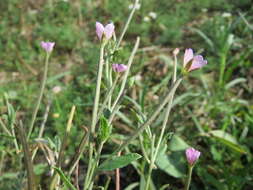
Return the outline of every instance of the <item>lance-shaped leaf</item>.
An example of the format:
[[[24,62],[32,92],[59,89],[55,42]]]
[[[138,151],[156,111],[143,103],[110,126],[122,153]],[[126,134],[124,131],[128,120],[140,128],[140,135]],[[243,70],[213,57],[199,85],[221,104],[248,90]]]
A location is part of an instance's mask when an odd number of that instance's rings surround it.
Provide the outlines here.
[[[136,153],[131,153],[124,155],[120,156],[116,156],[109,160],[104,162],[99,166],[98,170],[103,171],[109,171],[126,166],[132,162],[142,157],[142,156]]]

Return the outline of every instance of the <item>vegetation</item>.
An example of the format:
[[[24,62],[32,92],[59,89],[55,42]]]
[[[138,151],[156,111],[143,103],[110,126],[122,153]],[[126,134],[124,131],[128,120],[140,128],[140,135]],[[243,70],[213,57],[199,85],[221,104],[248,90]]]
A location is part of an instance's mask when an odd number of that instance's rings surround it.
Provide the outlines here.
[[[95,189],[115,189],[119,188],[128,190],[135,189],[183,189],[187,181],[187,162],[184,151],[189,147],[193,147],[202,152],[192,172],[190,189],[223,190],[248,190],[253,188],[252,142],[253,138],[253,103],[252,99],[253,75],[252,65],[253,59],[253,6],[250,0],[193,0],[189,1],[179,0],[142,0],[136,8],[123,40],[119,43],[119,39],[126,24],[128,16],[133,9],[135,2],[128,0],[50,0],[46,1],[16,0],[0,0],[0,7],[0,135],[0,189],[7,190],[36,189],[75,189],[82,189],[86,186]],[[103,73],[100,94],[99,115],[94,117],[94,101],[97,85],[98,64],[101,60],[101,47],[104,41],[97,38],[95,25],[97,21],[106,24],[113,20],[117,40],[110,39],[105,45],[104,57],[105,64],[130,64],[131,68],[128,74],[114,72],[111,67]],[[183,56],[185,48],[193,48],[197,54],[202,54],[209,63],[202,68],[186,74],[177,89],[176,82],[181,80],[181,71],[185,69],[183,65]],[[33,125],[32,120],[45,70],[45,55],[49,56],[48,72],[42,99]],[[169,105],[162,109],[151,123],[145,124],[162,101]],[[49,54],[41,46],[41,41],[56,42],[53,51]],[[177,70],[175,73],[175,57],[172,52],[179,47]],[[117,76],[119,77],[113,92],[107,96]],[[101,109],[103,100],[109,97],[105,109]],[[115,113],[113,103],[120,93]],[[165,133],[161,136],[161,130],[165,124]],[[125,88],[121,89],[125,80]],[[171,111],[167,118],[167,110]],[[144,125],[143,132],[139,130]]]

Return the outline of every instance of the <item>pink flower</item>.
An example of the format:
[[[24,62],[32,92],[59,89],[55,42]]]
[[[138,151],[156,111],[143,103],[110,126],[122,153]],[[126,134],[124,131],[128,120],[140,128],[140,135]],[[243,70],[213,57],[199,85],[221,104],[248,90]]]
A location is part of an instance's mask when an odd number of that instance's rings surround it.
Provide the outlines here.
[[[184,67],[188,72],[194,70],[198,69],[207,64],[207,60],[204,60],[203,56],[199,55],[194,56],[193,51],[192,49],[187,49],[185,50],[184,59]]]
[[[46,42],[42,41],[40,44],[43,49],[48,53],[50,53],[52,51],[55,44],[55,42]]]
[[[102,40],[103,35],[105,36],[108,41],[112,36],[114,32],[114,28],[115,28],[113,23],[108,24],[104,27],[100,22],[96,22],[96,33],[100,41],[101,40]]]
[[[127,66],[123,64],[112,64],[112,67],[115,72],[124,72],[127,68]]]
[[[197,160],[198,160],[200,155],[202,155],[200,154],[202,153],[197,150],[193,148],[187,148],[185,152],[188,163],[192,166],[194,165]]]
[[[173,55],[175,56],[179,53],[180,49],[179,48],[175,48],[173,51]]]

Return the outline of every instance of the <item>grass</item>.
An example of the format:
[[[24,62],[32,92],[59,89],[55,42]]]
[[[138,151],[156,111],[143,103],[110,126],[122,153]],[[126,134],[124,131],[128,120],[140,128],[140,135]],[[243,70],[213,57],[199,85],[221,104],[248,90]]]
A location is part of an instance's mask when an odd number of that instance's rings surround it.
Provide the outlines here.
[[[190,74],[178,90],[170,116],[167,141],[161,143],[169,148],[159,155],[158,169],[153,172],[151,182],[158,190],[168,183],[172,189],[179,189],[183,187],[186,171],[183,149],[188,146],[197,147],[202,153],[200,160],[193,172],[192,181],[192,189],[244,190],[252,188],[252,145],[253,133],[252,77],[253,43],[252,29],[253,19],[251,13],[253,8],[249,0],[239,1],[210,0],[174,1],[161,0],[158,4],[155,0],[142,0],[140,9],[136,12],[122,43],[124,48],[116,52],[115,62],[124,63],[128,60],[136,36],[141,35],[141,44],[129,76],[138,78],[123,100],[121,112],[117,114],[113,128],[113,134],[108,143],[104,146],[102,158],[114,150],[116,144],[136,130],[133,126],[140,126],[158,102],[157,97],[164,95],[173,72],[172,61],[172,52],[175,47],[181,48],[181,55],[184,48],[192,47],[196,51],[204,54],[209,64],[203,69]],[[128,7],[132,2],[123,0],[115,1],[79,1],[34,1],[2,0],[0,4],[0,71],[1,94],[0,104],[1,120],[9,130],[21,120],[27,132],[39,88],[39,83],[42,77],[44,60],[44,54],[39,45],[40,41],[45,40],[56,41],[56,46],[50,58],[49,71],[46,89],[35,125],[35,130],[28,144],[33,148],[39,145],[36,139],[41,124],[48,112],[44,138],[48,142],[47,146],[54,151],[59,151],[72,105],[77,106],[65,154],[66,163],[71,158],[82,137],[82,132],[90,125],[95,87],[96,66],[99,56],[99,44],[95,34],[95,21],[107,22],[111,20],[115,23],[117,37],[123,28],[126,18],[130,11]],[[0,143],[0,189],[23,189],[27,176],[23,163],[23,154],[19,152],[21,145],[12,143],[14,134],[10,135],[0,128],[2,139]],[[142,158],[121,170],[121,183],[122,189],[139,182],[137,189],[144,189],[146,173],[148,169],[147,159]],[[46,164],[43,151],[39,150],[35,160],[34,171],[38,182],[45,188],[51,168]],[[138,140],[133,141],[125,151],[142,153],[142,149],[151,150],[152,142],[147,133],[143,133]],[[115,184],[113,172],[106,172],[96,179],[97,184],[104,185],[108,177],[112,178],[109,189],[113,189]],[[87,166],[87,156],[82,156],[80,163],[80,179],[84,180],[84,172]],[[162,119],[162,114],[151,127],[159,135]],[[61,93],[55,93],[51,90],[56,86],[61,86]],[[155,12],[158,16],[154,19],[149,16],[149,12]],[[102,84],[102,91],[105,92],[106,84]],[[150,21],[145,21],[146,16]],[[84,155],[89,155],[87,150]]]

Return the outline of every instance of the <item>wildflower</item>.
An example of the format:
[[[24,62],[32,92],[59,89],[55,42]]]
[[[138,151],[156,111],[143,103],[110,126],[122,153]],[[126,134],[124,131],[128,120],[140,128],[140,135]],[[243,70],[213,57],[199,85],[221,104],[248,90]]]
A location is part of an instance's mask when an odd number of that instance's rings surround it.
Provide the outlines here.
[[[184,59],[184,67],[187,72],[198,69],[207,64],[207,62],[208,61],[204,60],[203,56],[199,55],[194,56],[193,51],[192,49],[187,49],[185,50]]]
[[[115,28],[113,23],[108,24],[104,27],[100,22],[96,22],[96,33],[100,41],[101,40],[102,40],[103,36],[103,34],[108,41],[112,36],[114,32],[114,28]]]
[[[149,14],[148,14],[152,19],[156,19],[157,18],[157,14],[154,12],[149,12]]]
[[[128,8],[131,9],[136,8],[134,9],[139,10],[141,6],[140,2],[139,4],[138,2],[135,6],[135,4],[130,4]]]
[[[200,152],[197,150],[193,148],[187,148],[185,152],[187,160],[190,166],[193,166],[199,158],[199,157],[201,153],[202,152]]]
[[[59,94],[57,93],[61,92],[62,88],[59,86],[55,86],[55,88],[54,86],[52,90],[54,94]]]
[[[142,19],[146,22],[149,22],[150,20],[151,19],[147,16],[146,16]]]
[[[227,12],[224,12],[221,16],[225,18],[231,17],[232,16],[231,13]]]
[[[177,56],[178,52],[179,54],[180,49],[179,48],[175,48],[173,51],[173,55],[176,56]]]
[[[127,68],[127,66],[123,64],[112,64],[112,67],[115,72],[124,72]]]
[[[52,52],[53,48],[54,48],[55,42],[46,42],[42,41],[40,44],[43,49],[48,53]]]

